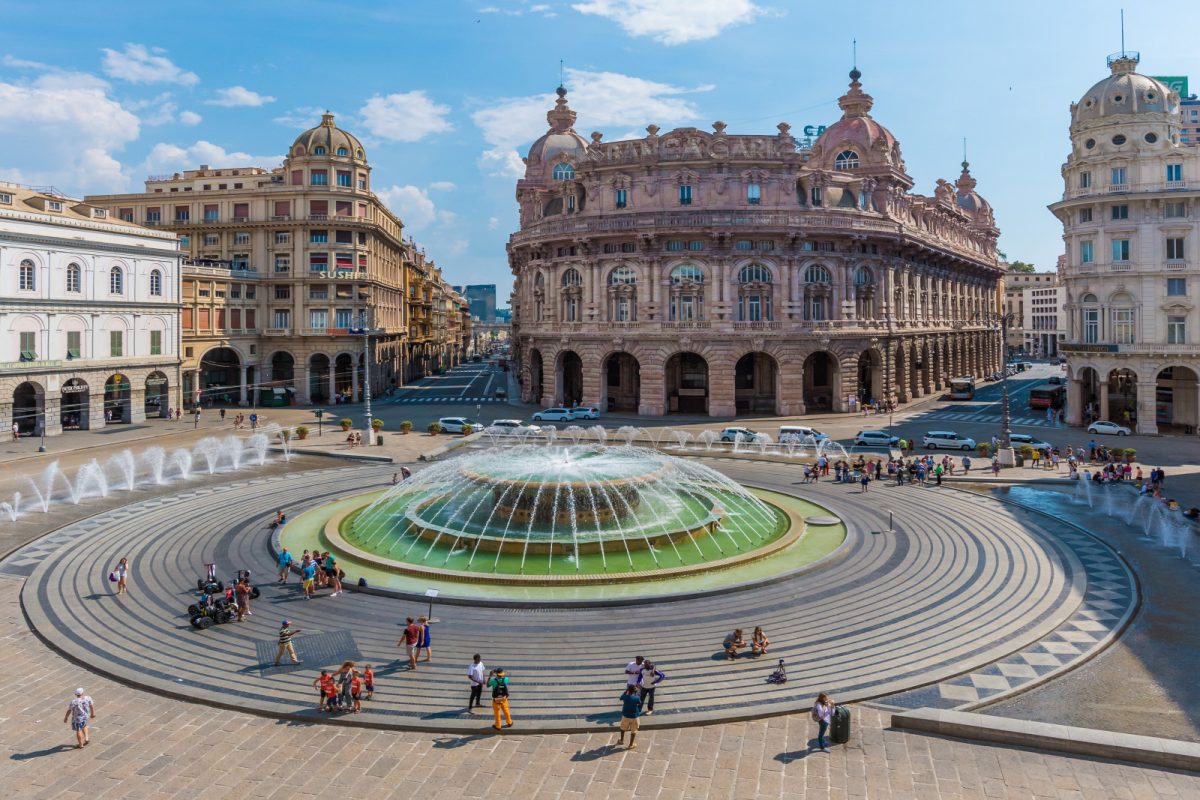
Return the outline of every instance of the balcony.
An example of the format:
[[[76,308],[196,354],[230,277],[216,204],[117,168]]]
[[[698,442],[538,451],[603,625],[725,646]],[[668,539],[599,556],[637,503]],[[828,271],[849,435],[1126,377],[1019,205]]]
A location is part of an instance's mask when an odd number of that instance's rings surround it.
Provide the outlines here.
[[[264,335],[269,336],[278,336],[283,337],[291,335],[292,329],[288,328],[270,327],[263,331]]]
[[[1111,194],[1121,194],[1130,192],[1130,184],[1126,183],[1117,183],[1115,184],[1110,184],[1107,188],[1107,192]]]
[[[762,320],[760,321],[733,321],[733,327],[735,331],[782,330],[782,321]]]
[[[1164,269],[1168,271],[1178,271],[1186,269],[1188,265],[1186,261],[1180,260],[1172,260],[1165,262]]]
[[[1078,187],[1064,191],[1063,200],[1110,194],[1131,194],[1186,191],[1189,187],[1187,181],[1154,181],[1156,182],[1110,184],[1104,187]]]
[[[1112,272],[1128,272],[1133,271],[1133,263],[1129,261],[1121,261],[1119,262],[1113,262],[1109,265]]]
[[[711,328],[711,321],[707,320],[692,320],[688,321],[662,321],[662,327],[675,330],[706,330]]]

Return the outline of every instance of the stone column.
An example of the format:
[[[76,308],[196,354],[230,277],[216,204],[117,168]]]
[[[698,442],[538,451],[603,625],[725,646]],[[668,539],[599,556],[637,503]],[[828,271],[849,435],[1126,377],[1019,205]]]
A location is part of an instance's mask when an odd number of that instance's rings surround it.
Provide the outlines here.
[[[61,396],[51,397],[48,393],[45,398],[44,405],[43,423],[45,426],[45,436],[51,436],[60,435],[62,432],[61,415]],[[8,426],[11,430],[11,421]]]
[[[296,365],[294,375],[294,381],[298,399],[301,404],[311,404],[311,395],[310,378],[308,362],[306,359],[303,366]]]
[[[640,363],[640,390],[638,414],[644,416],[663,416],[666,412],[666,397],[664,364],[658,360]]]
[[[1109,420],[1109,385],[1107,380],[1102,379],[1099,383],[1098,387],[1099,401],[1099,419],[1105,420]]]
[[[1136,433],[1158,435],[1156,408],[1156,398],[1157,380],[1149,382],[1137,382],[1137,412]]]
[[[351,367],[352,387],[351,398],[352,402],[358,402],[360,389],[359,372],[356,363],[352,363]]]
[[[1082,381],[1075,379],[1069,379],[1067,385],[1067,399],[1066,420],[1068,425],[1073,426],[1078,426],[1082,425],[1083,416],[1082,412],[1083,400],[1083,392]]]
[[[87,412],[89,417],[88,430],[103,430],[106,423],[104,412],[104,395],[103,384],[101,384],[98,390],[92,390],[89,385],[88,406]]]
[[[333,361],[331,359],[330,363],[330,367],[327,380],[328,380],[328,388],[327,392],[328,398],[328,403],[333,404],[336,391],[336,385],[335,370]]]
[[[240,379],[238,402],[239,406],[244,407],[248,405],[247,387],[248,381],[248,367],[244,364],[239,367]]]
[[[145,410],[145,390],[143,386],[136,388],[131,388],[128,409],[128,417],[127,421],[131,423],[137,423],[146,421]]]
[[[710,417],[726,416],[733,417],[736,413],[734,365],[724,353],[714,358],[709,360],[708,384],[709,388],[708,408]]]
[[[11,432],[13,409],[13,402],[0,402],[0,434],[6,434],[11,436]]]
[[[597,357],[584,358],[581,354],[582,404],[586,406],[594,406],[600,409],[602,413],[607,410],[601,398],[601,384],[604,378],[601,364]]]

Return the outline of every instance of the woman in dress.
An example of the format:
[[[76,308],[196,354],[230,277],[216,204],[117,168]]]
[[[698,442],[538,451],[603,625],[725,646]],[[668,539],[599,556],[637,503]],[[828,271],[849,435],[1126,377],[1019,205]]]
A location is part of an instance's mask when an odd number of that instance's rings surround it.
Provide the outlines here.
[[[120,559],[115,571],[117,575],[117,594],[121,594],[126,593],[127,585],[127,580],[129,569],[129,563],[128,558],[124,557]]]
[[[432,652],[431,647],[431,639],[430,626],[426,617],[422,615],[418,621],[420,631],[417,656],[420,657],[420,652],[424,649],[425,655],[424,661],[431,661]]]

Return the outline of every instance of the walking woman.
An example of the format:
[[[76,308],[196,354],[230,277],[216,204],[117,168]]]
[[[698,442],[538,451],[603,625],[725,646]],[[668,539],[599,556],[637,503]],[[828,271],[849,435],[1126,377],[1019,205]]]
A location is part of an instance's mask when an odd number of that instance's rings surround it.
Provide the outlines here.
[[[90,741],[89,722],[96,717],[94,702],[90,696],[86,695],[83,688],[77,688],[64,716],[64,723],[69,721],[75,734],[77,743],[77,749],[86,746]]]
[[[127,587],[127,580],[129,569],[129,563],[128,558],[124,557],[120,559],[115,571],[117,575],[117,594],[121,594],[126,593]]]
[[[818,749],[823,752],[829,752],[827,743],[826,734],[831,723],[835,709],[835,704],[827,694],[822,691],[818,697],[811,711],[812,719],[817,722],[819,727],[817,741]]]
[[[417,622],[420,629],[418,644],[418,658],[422,649],[425,654],[423,661],[430,662],[432,655],[430,626],[426,617],[422,615]]]

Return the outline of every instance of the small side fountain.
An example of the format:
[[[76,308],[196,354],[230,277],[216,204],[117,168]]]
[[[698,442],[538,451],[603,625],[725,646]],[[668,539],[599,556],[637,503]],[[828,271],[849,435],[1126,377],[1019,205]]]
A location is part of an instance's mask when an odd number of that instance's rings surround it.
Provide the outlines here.
[[[136,462],[131,450],[126,449],[109,457],[106,461],[105,465],[111,465],[116,472],[118,477],[122,478],[124,482],[123,488],[127,491],[133,491],[136,483]]]
[[[578,445],[584,434],[584,430],[582,427],[575,425],[571,425],[564,429],[562,436],[570,441],[572,445]]]
[[[706,451],[711,451],[714,443],[719,438],[719,434],[715,431],[711,430],[702,430],[698,436],[698,440],[704,445]]]
[[[608,434],[605,428],[601,425],[593,425],[588,429],[590,434],[598,445],[602,447],[606,445],[608,440]]]
[[[0,513],[8,516],[9,520],[15,522],[20,514],[20,506],[21,496],[20,492],[16,492],[12,503],[4,502],[0,502]]]
[[[769,447],[773,444],[772,436],[766,433],[756,433],[753,439],[753,443],[758,446],[760,455],[764,455]]]
[[[1086,505],[1091,509],[1093,506],[1091,473],[1087,470],[1083,470],[1076,485],[1073,498],[1073,502],[1078,505]]]
[[[78,470],[74,482],[69,482],[71,502],[75,504],[92,492],[103,498],[108,496],[109,489],[106,474],[97,460],[93,459]]]
[[[673,437],[675,440],[675,447],[679,450],[686,450],[689,443],[693,440],[693,436],[691,432],[684,430],[673,430]]]
[[[632,426],[622,426],[617,430],[617,435],[624,443],[626,447],[631,446],[639,434],[639,429]]]
[[[208,474],[211,475],[215,473],[220,460],[221,452],[221,443],[219,439],[215,437],[205,437],[194,446],[193,451],[204,459]]]
[[[244,442],[235,436],[229,436],[222,439],[220,445],[220,451],[227,460],[234,471],[240,469],[244,451]]]
[[[164,472],[166,461],[166,451],[160,447],[150,447],[141,454],[141,461],[146,465],[151,481],[156,485],[162,485],[165,483]]]
[[[29,482],[37,497],[43,513],[48,513],[50,502],[52,498],[55,480],[59,473],[59,461],[54,461],[45,468],[40,477],[40,482],[30,478]]]
[[[263,433],[254,433],[249,439],[249,445],[254,455],[257,465],[262,466],[265,462],[267,453],[269,446],[269,438]]]
[[[177,471],[180,479],[186,480],[190,478],[193,464],[193,457],[191,451],[184,448],[178,448],[171,452],[170,460]]]

